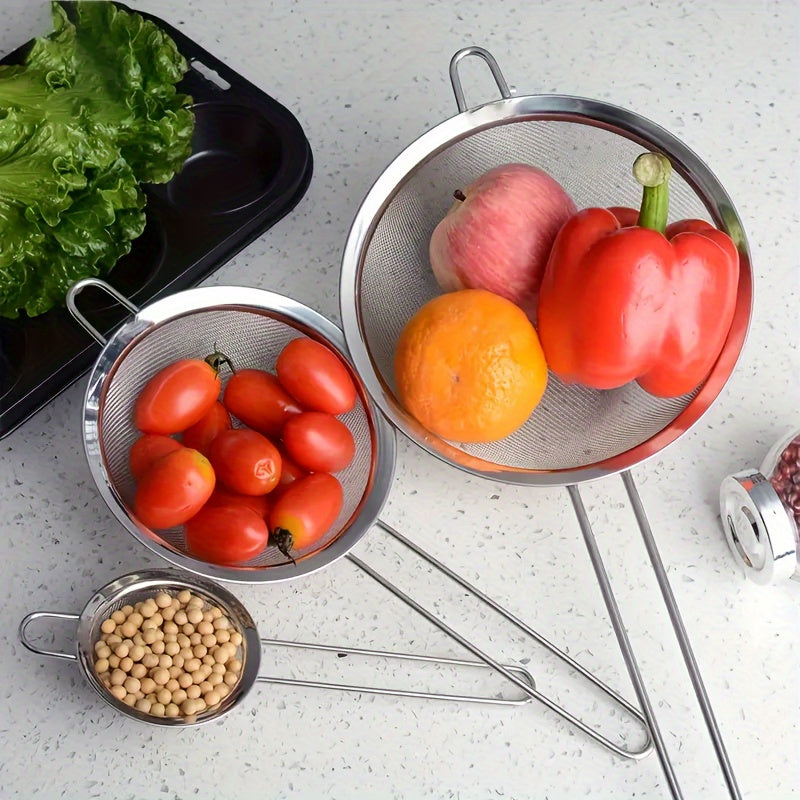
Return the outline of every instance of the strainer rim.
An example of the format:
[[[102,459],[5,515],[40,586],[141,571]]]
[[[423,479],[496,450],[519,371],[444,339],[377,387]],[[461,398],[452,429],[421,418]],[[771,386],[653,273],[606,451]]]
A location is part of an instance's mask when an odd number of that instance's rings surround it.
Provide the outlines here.
[[[137,313],[118,328],[107,341],[91,370],[83,407],[83,427],[84,451],[91,474],[103,499],[117,519],[130,534],[161,558],[195,575],[219,581],[244,584],[289,581],[312,574],[334,563],[357,544],[377,519],[390,490],[394,471],[396,443],[394,433],[364,387],[350,357],[342,332],[333,322],[304,304],[273,291],[239,286],[210,286],[186,290],[163,298],[139,309]],[[104,466],[99,422],[101,402],[107,379],[118,359],[134,341],[155,326],[194,311],[236,307],[275,314],[289,319],[300,328],[310,330],[328,342],[351,367],[370,426],[373,466],[361,500],[353,514],[338,536],[314,556],[289,563],[264,567],[240,568],[215,565],[195,559],[154,540],[140,528],[124,502],[114,489]]]
[[[219,720],[240,704],[258,678],[261,661],[261,641],[256,624],[243,602],[224,587],[202,576],[192,575],[182,570],[163,568],[154,568],[125,574],[110,581],[95,591],[85,604],[79,615],[76,636],[78,662],[87,682],[104,701],[114,709],[139,722],[165,727],[195,727]],[[165,587],[190,590],[222,607],[243,637],[242,649],[245,655],[239,680],[218,707],[193,719],[184,717],[158,717],[128,706],[113,696],[100,681],[94,669],[92,631],[100,614],[128,593],[160,589]]]

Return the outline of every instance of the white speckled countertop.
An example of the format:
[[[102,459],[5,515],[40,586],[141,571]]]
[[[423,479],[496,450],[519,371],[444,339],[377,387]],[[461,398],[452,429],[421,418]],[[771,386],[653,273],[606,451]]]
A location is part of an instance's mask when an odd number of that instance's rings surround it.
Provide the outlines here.
[[[338,320],[337,280],[342,247],[357,205],[388,161],[423,131],[456,113],[446,65],[461,46],[478,43],[493,52],[517,93],[558,92],[600,99],[635,110],[678,135],[710,165],[733,199],[750,237],[756,285],[753,322],[741,362],[720,399],[692,431],[659,456],[634,470],[723,735],[745,798],[800,798],[800,583],[763,588],[744,580],[729,554],[718,521],[717,490],[722,476],[760,461],[775,439],[800,421],[798,321],[800,11],[797,4],[775,0],[708,2],[602,0],[503,2],[401,0],[316,2],[129,0],[128,5],[157,14],[282,102],[300,119],[314,151],[315,171],[309,191],[295,210],[207,281],[275,288]],[[32,609],[79,611],[94,589],[122,573],[163,564],[125,532],[102,503],[83,456],[80,427],[84,383],[82,379],[0,443],[0,593],[6,624],[0,635],[0,798],[410,798],[657,798],[669,796],[657,759],[621,761],[535,703],[519,708],[466,705],[261,685],[224,721],[184,732],[141,726],[101,703],[72,663],[32,655],[17,642],[16,625]],[[565,491],[514,487],[466,477],[401,441],[393,488],[383,516],[525,619],[631,700],[634,695]],[[587,485],[583,495],[685,797],[727,797],[682,660],[619,478]],[[289,585],[234,587],[266,636],[462,656],[463,651],[344,561]],[[506,660],[526,662],[543,690],[555,686],[569,707],[635,742],[638,732],[595,695],[569,679],[525,637],[494,620],[375,531],[354,551]],[[312,657],[280,652],[263,660],[272,673],[401,682],[417,676],[384,668],[375,675]],[[0,9],[0,48],[6,52],[49,27],[48,7],[29,0],[5,0]],[[480,68],[470,69],[470,100],[494,99],[492,84]]]

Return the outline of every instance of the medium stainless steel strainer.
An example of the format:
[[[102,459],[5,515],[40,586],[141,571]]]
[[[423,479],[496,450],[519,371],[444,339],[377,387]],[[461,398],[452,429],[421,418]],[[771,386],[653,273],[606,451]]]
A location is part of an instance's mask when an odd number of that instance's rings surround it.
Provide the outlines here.
[[[630,674],[649,725],[673,796],[681,795],[576,485],[621,471],[731,795],[738,798],[739,792],[646,517],[628,469],[670,444],[695,423],[721,391],[738,358],[748,328],[752,299],[750,259],[743,227],[725,190],[708,168],[687,146],[662,128],[632,112],[602,102],[563,95],[512,96],[493,56],[481,47],[461,49],[451,60],[450,75],[460,113],[427,131],[398,155],[373,184],[357,212],[343,254],[340,287],[343,328],[354,364],[368,390],[393,424],[424,450],[473,475],[516,484],[567,486]],[[634,159],[644,150],[660,151],[670,158],[675,172],[671,184],[670,219],[703,218],[727,232],[738,247],[741,266],[735,317],[724,349],[707,380],[687,396],[668,400],[652,397],[634,383],[609,392],[562,384],[552,373],[543,399],[526,424],[511,436],[490,444],[465,444],[442,440],[423,427],[404,410],[395,393],[393,354],[401,329],[423,304],[441,292],[430,266],[428,246],[433,229],[450,208],[454,189],[463,188],[489,169],[508,162],[526,162],[542,168],[562,184],[578,206],[639,206],[640,186],[629,176]],[[488,63],[503,98],[468,110],[459,78],[459,62],[471,55]]]
[[[89,468],[101,494],[115,516],[136,539],[173,564],[214,580],[255,583],[289,580],[323,568],[343,556],[525,694],[525,699],[535,699],[611,751],[624,758],[641,759],[653,749],[644,718],[634,706],[563,651],[415,544],[377,518],[390,489],[395,460],[395,433],[371,401],[350,361],[340,329],[306,306],[273,292],[243,287],[208,287],[180,292],[139,309],[103,281],[91,277],[75,284],[68,293],[67,306],[74,317],[103,347],[88,380],[83,415],[84,445]],[[354,435],[357,456],[346,470],[338,474],[345,493],[344,509],[326,537],[317,545],[298,553],[294,564],[274,547],[248,564],[225,567],[197,560],[187,551],[181,530],[154,531],[141,524],[130,506],[134,487],[128,464],[128,450],[138,435],[132,420],[133,401],[148,379],[159,369],[180,358],[197,357],[216,349],[227,354],[235,366],[273,369],[276,358],[287,341],[298,336],[312,337],[337,352],[349,370],[359,393],[356,408],[344,418]],[[349,551],[373,525],[423,558],[563,662],[566,668],[604,693],[616,709],[645,729],[642,743],[635,746],[611,740],[538,689],[517,667],[504,666]],[[87,286],[103,289],[134,314],[107,341],[77,309],[76,298]]]
[[[339,353],[350,371],[341,330],[313,310],[279,294],[245,287],[206,287],[177,293],[139,309],[101,280],[91,278],[77,283],[70,290],[67,303],[71,313],[104,347],[91,372],[85,398],[83,426],[85,450],[90,470],[105,501],[125,528],[150,549],[180,567],[215,580],[252,583],[291,579],[321,569],[346,553],[365,534],[377,516],[388,494],[394,469],[395,443],[393,432],[372,406],[355,373],[352,378],[360,389],[355,408],[342,418],[354,436],[356,447],[354,461],[338,475],[344,491],[343,509],[326,536],[320,542],[296,552],[293,564],[274,546],[251,561],[239,566],[220,566],[197,560],[186,549],[182,529],[152,531],[140,522],[131,508],[135,487],[128,463],[129,448],[140,434],[133,423],[132,410],[136,397],[155,372],[178,359],[202,357],[216,349],[227,354],[235,367],[273,370],[278,355],[287,342],[296,337],[311,337]],[[78,294],[91,285],[109,293],[135,315],[107,340],[84,318],[75,305]],[[224,369],[220,376],[225,384],[231,374]]]

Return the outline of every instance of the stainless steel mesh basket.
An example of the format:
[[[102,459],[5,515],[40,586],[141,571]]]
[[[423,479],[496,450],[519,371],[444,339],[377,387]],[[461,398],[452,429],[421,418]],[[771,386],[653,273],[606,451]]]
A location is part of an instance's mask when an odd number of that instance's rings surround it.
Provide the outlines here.
[[[219,719],[233,709],[247,693],[257,679],[261,660],[261,645],[255,623],[247,610],[240,601],[224,588],[201,578],[191,578],[173,570],[150,570],[123,576],[98,589],[87,602],[80,614],[74,614],[38,611],[27,615],[19,625],[19,638],[26,647],[34,652],[55,657],[77,660],[85,679],[102,699],[118,711],[141,722],[162,726],[193,726]],[[219,608],[242,635],[243,640],[237,656],[242,665],[238,680],[217,706],[189,716],[155,716],[128,705],[115,697],[101,682],[94,667],[95,644],[101,637],[101,625],[113,612],[162,592],[175,596],[185,589],[204,600],[210,606]],[[74,652],[44,649],[32,642],[28,635],[28,628],[37,620],[59,618],[77,621]]]
[[[84,444],[90,470],[104,499],[120,522],[142,543],[176,565],[217,580],[251,583],[291,579],[321,569],[346,553],[361,538],[375,520],[387,496],[393,474],[395,445],[393,433],[372,405],[349,362],[340,330],[325,318],[301,304],[272,292],[240,287],[209,287],[180,292],[139,310],[104,282],[89,278],[72,287],[67,301],[71,311],[86,329],[105,345],[89,377],[84,409]],[[198,560],[187,551],[182,528],[154,531],[142,524],[131,509],[136,485],[129,470],[128,453],[139,434],[133,423],[132,412],[135,399],[151,375],[177,359],[201,357],[217,349],[229,356],[235,367],[273,370],[278,354],[289,340],[303,336],[319,341],[339,354],[359,390],[355,408],[342,418],[352,432],[356,446],[354,461],[337,475],[345,492],[342,512],[322,540],[294,554],[296,563],[292,563],[275,547],[268,547],[261,555],[239,566],[221,566]],[[76,309],[76,296],[87,286],[96,286],[112,294],[135,314],[106,341]],[[223,384],[231,374],[223,370]]]
[[[501,76],[498,81],[505,98],[465,112],[432,128],[400,153],[373,185],[357,212],[344,252],[340,283],[342,320],[348,348],[365,385],[392,422],[423,448],[462,469],[503,481],[537,485],[573,483],[619,471],[641,461],[675,439],[699,418],[718,394],[736,362],[743,343],[751,311],[751,279],[749,255],[743,229],[726,192],[705,164],[680,141],[662,128],[632,112],[593,100],[557,95],[511,97]],[[634,382],[607,392],[562,383],[551,373],[545,395],[525,425],[509,437],[485,445],[444,441],[419,425],[397,400],[393,372],[393,351],[404,324],[424,303],[441,293],[429,264],[428,245],[433,229],[451,207],[453,190],[463,188],[492,167],[511,162],[526,162],[544,169],[563,185],[578,207],[627,205],[636,208],[641,200],[640,187],[631,176],[632,163],[643,150],[661,151],[671,159],[674,171],[670,186],[670,219],[705,218],[726,231],[738,246],[741,263],[736,315],[725,348],[706,382],[684,398],[662,399],[648,394]]]

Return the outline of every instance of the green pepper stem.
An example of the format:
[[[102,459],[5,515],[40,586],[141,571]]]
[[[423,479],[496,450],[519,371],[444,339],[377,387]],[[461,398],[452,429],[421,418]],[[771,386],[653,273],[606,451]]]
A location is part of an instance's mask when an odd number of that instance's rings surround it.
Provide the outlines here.
[[[639,155],[633,165],[633,174],[635,178],[643,187],[643,193],[637,226],[654,230],[663,234],[666,228],[669,204],[669,180],[672,170],[669,158],[659,153],[650,152]]]

